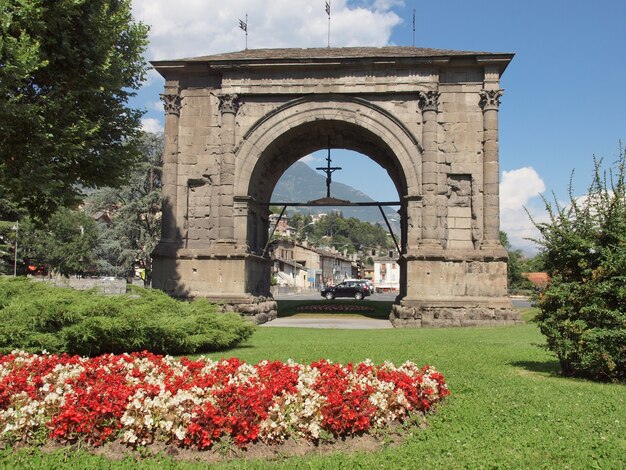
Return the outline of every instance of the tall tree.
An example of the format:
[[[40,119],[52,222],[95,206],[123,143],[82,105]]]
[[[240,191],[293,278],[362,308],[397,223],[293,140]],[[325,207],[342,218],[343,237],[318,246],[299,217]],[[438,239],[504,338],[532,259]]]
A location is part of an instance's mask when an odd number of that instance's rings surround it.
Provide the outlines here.
[[[0,164],[0,185],[13,202],[28,209],[32,216],[45,219],[59,207],[73,204],[80,196],[80,188],[120,184],[139,152],[132,139],[139,131],[142,112],[129,106],[128,102],[145,76],[146,64],[142,56],[147,42],[147,27],[134,21],[131,14],[131,0],[0,0]]]
[[[507,280],[509,289],[518,288],[530,288],[531,284],[522,274],[523,271],[522,264],[523,255],[520,249],[513,250],[508,238],[508,235],[503,231],[499,231],[500,238],[500,242],[507,251],[508,255],[507,270]]]
[[[141,159],[139,164],[135,166],[128,181],[119,188],[103,188],[92,193],[87,199],[86,209],[88,213],[99,218],[110,219],[103,225],[99,252],[100,269],[117,275],[132,276],[136,266],[145,269],[144,281],[147,285],[150,281],[152,264],[150,255],[160,237],[161,229],[161,175],[163,147],[163,134],[144,133],[139,140],[139,147],[141,151]]]
[[[93,266],[98,234],[98,229],[96,223],[82,211],[77,211],[61,208],[51,216],[45,226],[27,218],[20,226],[20,241],[22,248],[19,256],[26,263],[39,266],[46,265],[50,271],[65,276],[84,273],[90,270]]]

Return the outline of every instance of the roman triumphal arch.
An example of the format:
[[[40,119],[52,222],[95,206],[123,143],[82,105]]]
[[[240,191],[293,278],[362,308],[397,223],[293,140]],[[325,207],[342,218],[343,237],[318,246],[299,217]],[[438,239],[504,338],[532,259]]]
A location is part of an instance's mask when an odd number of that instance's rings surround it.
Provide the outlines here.
[[[276,305],[270,294],[270,261],[264,253],[269,225],[268,203],[279,177],[299,158],[328,146],[359,151],[386,169],[398,192],[401,208],[401,290],[390,317],[395,326],[455,326],[508,324],[520,321],[507,295],[507,255],[499,240],[498,110],[501,93],[499,79],[514,55],[507,54],[392,47],[252,50],[196,58],[153,62],[154,67],[165,79],[165,146],[163,172],[163,236],[154,252],[153,286],[179,297],[203,297],[222,302],[225,308],[254,316],[259,323],[276,316]]]

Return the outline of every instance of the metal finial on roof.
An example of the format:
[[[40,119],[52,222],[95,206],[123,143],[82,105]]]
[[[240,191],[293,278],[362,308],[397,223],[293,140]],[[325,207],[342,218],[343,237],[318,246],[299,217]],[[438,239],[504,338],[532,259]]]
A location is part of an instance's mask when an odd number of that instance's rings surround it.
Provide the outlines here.
[[[416,11],[417,10],[413,9],[413,16],[412,21],[413,31],[412,29],[413,35],[413,47],[415,47],[415,40],[416,22]]]
[[[330,0],[329,0],[325,2],[325,10],[328,16],[328,46],[330,49],[330,42],[331,22],[331,7]]]
[[[239,19],[239,28],[243,30],[245,33],[245,50],[249,49],[248,48],[248,15],[246,12],[245,19],[246,17],[245,22],[243,20]]]

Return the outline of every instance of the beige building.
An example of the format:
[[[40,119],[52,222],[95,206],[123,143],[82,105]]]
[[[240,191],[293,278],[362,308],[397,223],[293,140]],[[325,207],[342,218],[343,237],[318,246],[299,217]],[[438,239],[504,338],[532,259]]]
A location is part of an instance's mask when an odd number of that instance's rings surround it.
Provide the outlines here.
[[[273,230],[275,235],[290,237],[295,235],[295,229],[289,225],[289,219],[285,216],[279,219],[279,216],[276,214],[269,214],[269,221],[270,225],[269,229],[271,234]]]
[[[336,284],[346,279],[351,278],[358,274],[358,270],[355,274],[356,264],[354,260],[346,255],[335,251],[320,249],[316,249],[320,260],[320,268],[322,272],[323,284]]]
[[[306,242],[301,244],[285,240],[275,240],[270,245],[270,255],[274,261],[273,272],[280,284],[309,289],[319,289],[328,283],[335,284],[347,278],[355,277],[358,273],[355,259],[337,251],[327,250],[309,246]]]

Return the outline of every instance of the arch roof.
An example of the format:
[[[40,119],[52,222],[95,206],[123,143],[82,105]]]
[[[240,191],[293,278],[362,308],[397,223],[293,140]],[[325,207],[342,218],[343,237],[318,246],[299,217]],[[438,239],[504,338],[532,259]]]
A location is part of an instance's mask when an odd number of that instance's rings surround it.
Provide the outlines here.
[[[162,74],[172,67],[205,65],[211,68],[222,68],[266,65],[290,65],[321,64],[338,61],[342,64],[359,61],[388,61],[410,63],[436,63],[445,64],[454,60],[469,60],[477,63],[482,62],[499,63],[501,74],[513,57],[513,53],[474,51],[463,51],[443,49],[422,48],[406,46],[387,46],[383,47],[296,48],[253,49],[196,57],[167,60],[152,61],[151,64]]]

